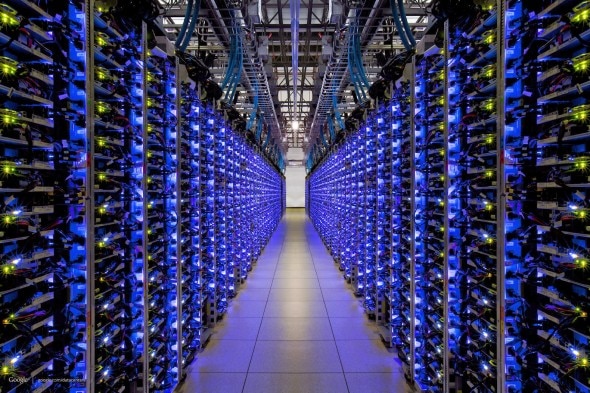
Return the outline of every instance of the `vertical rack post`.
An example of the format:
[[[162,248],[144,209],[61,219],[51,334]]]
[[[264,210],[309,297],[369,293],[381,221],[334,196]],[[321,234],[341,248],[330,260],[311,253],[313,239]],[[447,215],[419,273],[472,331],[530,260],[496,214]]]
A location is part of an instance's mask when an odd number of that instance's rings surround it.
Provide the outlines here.
[[[94,76],[92,72],[94,68],[94,0],[86,0],[85,4],[86,32],[86,78],[85,82],[86,90],[86,113],[87,143],[87,160],[88,172],[86,182],[86,221],[88,226],[86,239],[87,251],[87,321],[87,352],[86,356],[87,366],[87,379],[86,386],[88,393],[94,393],[95,389],[95,262],[95,239],[93,227],[95,220],[95,200],[94,185],[95,181],[94,164],[95,146],[94,127]]]
[[[497,12],[496,43],[497,47],[496,80],[497,91],[496,102],[496,113],[497,117],[496,130],[497,145],[496,147],[497,155],[496,159],[497,167],[496,173],[497,191],[496,217],[497,221],[497,241],[496,292],[497,296],[496,303],[496,310],[497,342],[496,357],[497,383],[496,392],[505,393],[505,379],[506,373],[505,364],[505,271],[505,223],[506,201],[505,174],[505,95],[505,54],[504,50],[505,44],[504,38],[505,32],[505,0],[497,0],[496,8]]]
[[[411,236],[410,253],[410,317],[410,336],[409,375],[411,384],[415,386],[415,376],[416,328],[416,298],[415,294],[416,288],[416,284],[415,280],[416,274],[416,249],[415,245],[416,235],[415,220],[413,216],[416,209],[415,195],[416,189],[416,169],[415,160],[416,156],[415,133],[416,95],[413,83],[410,87],[410,132],[411,154],[410,171],[411,175],[410,180],[410,214],[412,217],[410,221],[410,232]],[[411,73],[415,79],[416,69],[416,56],[412,56]]]

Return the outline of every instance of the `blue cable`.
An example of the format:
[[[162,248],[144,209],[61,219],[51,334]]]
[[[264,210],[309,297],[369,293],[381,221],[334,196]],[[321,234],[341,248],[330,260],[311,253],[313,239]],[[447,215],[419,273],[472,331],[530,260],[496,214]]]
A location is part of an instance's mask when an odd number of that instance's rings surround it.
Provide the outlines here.
[[[187,8],[185,12],[185,18],[184,18],[182,26],[177,37],[177,39],[175,43],[176,48],[179,48],[180,44],[183,39],[187,29],[188,25],[192,12],[193,4],[193,0],[188,0],[187,7]]]
[[[367,90],[370,86],[364,67],[362,60],[361,45],[359,38],[360,38],[357,34],[356,43],[357,49],[356,53],[358,58],[358,63],[359,73],[361,77],[361,81],[365,83],[364,84]],[[366,100],[366,92],[367,91],[363,90],[364,97]],[[357,28],[358,30],[358,25]]]
[[[184,37],[184,41],[181,45],[180,49],[183,53],[185,51],[189,43],[192,36],[193,31],[198,20],[198,18],[200,10],[200,0],[196,0],[196,1],[193,8],[193,17],[191,20],[188,30],[188,34]]]
[[[230,76],[232,75],[233,65],[235,61],[235,37],[233,34],[230,40],[230,59],[226,73],[223,80],[221,84],[221,89],[225,89],[229,80]],[[232,27],[232,31],[233,33],[233,29]]]
[[[319,134],[320,132],[321,141],[324,146],[328,147],[329,145],[325,139],[323,125],[321,125]]]
[[[226,96],[228,103],[233,103],[237,87],[241,79],[242,70],[243,64],[243,50],[241,37],[242,36],[238,35],[238,71],[232,76],[234,76],[231,87],[228,91],[229,97]]]
[[[331,143],[334,143],[335,139],[335,129],[333,121],[334,120],[330,117],[328,117],[328,126],[330,133],[330,139]]]
[[[263,127],[263,123],[262,119],[260,119],[257,124],[257,129],[255,137],[256,140],[258,144],[259,143],[261,142],[262,131]]]
[[[395,25],[404,46],[408,51],[412,49],[412,48],[406,37],[405,32],[399,19],[399,17],[396,4],[395,5],[395,0],[390,0],[390,4],[392,12]]]
[[[354,53],[356,60],[357,74],[360,75],[360,78],[357,76],[358,79],[360,79],[359,88],[360,92],[362,93],[362,97],[359,97],[359,100],[364,101],[368,100],[365,91],[365,86],[368,86],[368,81],[366,80],[366,76],[362,62],[362,57],[359,38],[357,34],[355,34],[355,49]],[[362,85],[367,84],[364,86]]]
[[[416,45],[416,42],[413,35],[411,31],[411,27],[409,25],[405,11],[403,0],[398,0],[398,6],[399,6],[402,23],[403,23],[405,28],[406,34],[409,39],[413,49]]]
[[[266,147],[270,141],[271,131],[269,130],[267,130],[267,133],[266,140],[262,147],[263,149],[266,148]]]

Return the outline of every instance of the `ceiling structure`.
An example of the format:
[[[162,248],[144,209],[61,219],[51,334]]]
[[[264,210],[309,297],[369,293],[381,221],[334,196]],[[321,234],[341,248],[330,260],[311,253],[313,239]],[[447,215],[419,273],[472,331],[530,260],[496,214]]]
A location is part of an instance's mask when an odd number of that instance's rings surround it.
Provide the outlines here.
[[[389,57],[404,49],[394,25],[389,0],[201,0],[199,18],[186,51],[202,58],[209,54],[215,56],[211,69],[215,81],[219,83],[226,74],[230,56],[230,37],[232,23],[238,22],[243,41],[244,70],[234,107],[248,119],[254,107],[255,86],[258,86],[259,115],[265,119],[276,143],[285,154],[290,149],[307,151],[317,137],[318,129],[326,116],[326,101],[335,94],[338,110],[345,116],[357,107],[357,102],[348,73],[345,38],[350,23],[349,10],[354,9],[359,18],[360,43],[363,54],[362,59],[369,82],[375,81],[381,68],[376,56],[379,52]],[[174,42],[183,24],[189,0],[159,0],[165,11],[163,22],[170,40]],[[406,15],[416,41],[420,39],[429,22],[426,8],[431,0],[404,0]],[[302,164],[302,158],[289,159],[291,165]],[[298,32],[297,37],[292,36],[294,31]],[[296,87],[296,109],[294,100]],[[295,53],[297,62],[292,61]],[[296,63],[296,73],[292,67]]]

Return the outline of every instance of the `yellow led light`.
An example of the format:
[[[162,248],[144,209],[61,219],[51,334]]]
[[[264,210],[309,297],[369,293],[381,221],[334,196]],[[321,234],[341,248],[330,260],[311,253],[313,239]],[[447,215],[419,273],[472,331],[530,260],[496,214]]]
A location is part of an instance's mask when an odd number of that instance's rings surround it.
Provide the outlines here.
[[[582,73],[584,73],[590,70],[590,53],[585,53],[580,55],[579,55],[572,60],[573,67],[575,72]]]
[[[2,268],[3,275],[4,274],[9,274],[13,272],[14,270],[14,266],[8,265],[4,265]]]
[[[490,99],[483,102],[483,109],[485,109],[487,111],[491,112],[495,110],[495,101],[494,99]]]
[[[3,165],[2,172],[7,175],[14,174],[16,170],[16,169],[13,164],[8,163],[6,163]]]
[[[99,248],[103,248],[106,247],[106,243],[103,241],[99,241],[97,244],[97,245]]]
[[[488,178],[489,178],[493,177],[494,173],[492,170],[487,170],[485,173],[485,177]]]
[[[573,120],[581,122],[586,122],[588,118],[588,114],[590,111],[590,105],[581,105],[576,107],[572,108],[571,112],[572,114]]]
[[[490,144],[494,143],[494,137],[491,135],[490,135],[486,137],[485,142],[486,144]]]
[[[482,36],[482,42],[485,44],[490,45],[494,43],[496,39],[496,34],[495,30],[491,30],[484,32]]]
[[[106,174],[102,173],[99,173],[98,176],[98,180],[101,181],[105,181],[107,179]]]
[[[103,47],[109,45],[110,38],[109,37],[107,34],[100,32],[96,32],[95,35],[95,42],[98,46]]]
[[[97,101],[96,104],[96,112],[99,114],[103,114],[109,112],[111,109],[110,105],[107,103],[101,101]]]
[[[16,10],[5,4],[0,4],[0,26],[13,27],[19,26],[22,19],[18,14]]]
[[[16,124],[19,117],[19,113],[13,110],[9,109],[0,108],[0,122],[4,125],[11,125]]]
[[[19,65],[18,61],[12,59],[7,57],[1,56],[0,57],[0,74],[6,76],[11,75],[15,75],[18,69],[18,65]]]
[[[590,1],[586,1],[573,8],[573,14],[570,18],[571,22],[577,24],[585,23],[590,22]]]
[[[101,206],[98,210],[100,215],[106,214],[106,208],[102,207]]]
[[[582,367],[587,367],[589,365],[588,358],[581,358],[579,362]]]
[[[2,374],[6,375],[7,374],[8,374],[10,370],[8,366],[3,366],[1,369]]]

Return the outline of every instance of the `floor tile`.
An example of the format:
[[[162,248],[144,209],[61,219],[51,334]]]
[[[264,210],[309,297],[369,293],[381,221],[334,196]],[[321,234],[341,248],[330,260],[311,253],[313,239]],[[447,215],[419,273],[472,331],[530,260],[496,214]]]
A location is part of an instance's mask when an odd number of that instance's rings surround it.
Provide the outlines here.
[[[254,271],[249,274],[249,278],[247,279],[254,278],[272,278],[275,276],[275,272],[276,268],[272,268],[274,269],[268,269],[264,270],[254,269]]]
[[[267,303],[264,315],[265,318],[276,318],[280,317],[285,318],[312,317],[328,317],[324,302],[322,301],[283,301],[279,302],[273,301]]]
[[[329,289],[325,288],[320,290],[325,301],[344,301],[357,299],[356,298],[353,293],[348,289],[344,290],[340,289]]]
[[[277,279],[301,279],[299,278],[315,279],[318,277],[314,269],[289,270],[280,269],[275,272],[274,278]]]
[[[347,286],[346,281],[341,277],[332,277],[328,278],[319,278],[319,283],[321,288],[341,288],[345,290],[349,290]]]
[[[272,284],[272,288],[286,288],[284,289],[293,288],[301,289],[316,288],[320,287],[318,280],[316,278],[310,279],[303,278],[297,279],[294,278],[290,279],[286,278],[286,279],[275,278]]]
[[[234,316],[228,317],[227,317],[220,323],[214,327],[214,332],[213,339],[222,340],[256,340],[258,335],[262,319],[261,317],[254,318],[250,317],[240,318]]]
[[[350,393],[410,393],[412,390],[407,383],[402,373],[346,373],[345,375],[348,387]]]
[[[296,301],[318,301],[322,299],[322,290],[318,288],[311,288],[307,289],[303,288],[297,288],[293,289],[285,288],[272,288],[269,295],[268,300],[271,301],[289,301],[287,300]]]
[[[335,269],[327,269],[325,270],[316,270],[316,274],[318,278],[337,278],[343,281],[344,281],[344,279],[341,272],[340,272]]]
[[[188,374],[184,382],[179,388],[177,393],[241,393],[246,379],[246,373],[191,373],[193,374]]]
[[[289,272],[315,272],[314,264],[310,263],[295,264],[291,263],[282,262],[277,265],[276,272],[278,274],[286,274]]]
[[[224,372],[222,373],[233,372],[247,372],[249,367],[251,358],[253,353],[256,341],[252,340],[220,340],[213,337],[203,351],[198,356],[198,360],[191,366],[190,373]]]
[[[262,300],[254,300],[250,301],[242,299],[235,298],[230,304],[228,311],[227,317],[232,318],[260,317],[263,316],[266,305],[266,299]]]
[[[261,372],[270,373],[323,373],[342,372],[338,354],[334,341],[258,341],[254,353],[249,371],[251,373]]]
[[[347,392],[347,388],[344,374],[338,373],[300,373],[296,374],[290,373],[249,373],[247,377],[243,393],[340,393]]]
[[[364,314],[364,310],[361,304],[360,300],[354,299],[356,300],[344,300],[338,301],[326,300],[325,302],[329,317],[366,317]]]
[[[380,340],[345,340],[343,341],[336,341],[341,361],[345,372],[363,372],[386,373],[401,373],[401,368],[394,354],[388,350]]]
[[[379,331],[375,322],[370,320],[365,317],[354,317],[352,318],[330,318],[330,321],[335,339],[338,340],[355,340],[380,339]]]
[[[315,340],[334,340],[329,318],[263,318],[258,336],[258,340],[296,340],[300,341]]]
[[[238,294],[234,301],[265,301],[268,299],[271,288],[242,288]]]
[[[271,277],[259,277],[253,276],[247,279],[244,287],[249,288],[269,288],[272,286],[273,278]]]

